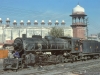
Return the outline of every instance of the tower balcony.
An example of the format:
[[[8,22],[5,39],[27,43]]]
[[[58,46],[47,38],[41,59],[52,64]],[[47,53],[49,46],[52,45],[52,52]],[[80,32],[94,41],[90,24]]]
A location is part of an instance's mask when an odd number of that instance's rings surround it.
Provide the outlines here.
[[[76,26],[74,27],[79,26],[86,27],[87,25],[85,23],[81,22],[75,22],[77,23],[72,23],[71,27],[72,26]]]
[[[75,22],[77,23],[72,23],[72,25],[87,25],[85,23],[81,22]]]

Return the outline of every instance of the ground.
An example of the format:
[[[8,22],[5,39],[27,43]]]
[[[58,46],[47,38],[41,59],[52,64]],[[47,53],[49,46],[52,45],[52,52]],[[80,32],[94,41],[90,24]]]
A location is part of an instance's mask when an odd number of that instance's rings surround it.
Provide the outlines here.
[[[83,61],[84,62],[80,61],[72,63],[63,63],[54,65],[44,66],[39,66],[41,67],[38,66],[34,67],[30,67],[29,65],[29,67],[24,69],[20,69],[16,72],[14,69],[13,71],[11,70],[3,71],[2,63],[4,63],[2,61],[4,60],[0,60],[0,75],[100,75],[100,59],[95,59],[97,60],[93,60]]]

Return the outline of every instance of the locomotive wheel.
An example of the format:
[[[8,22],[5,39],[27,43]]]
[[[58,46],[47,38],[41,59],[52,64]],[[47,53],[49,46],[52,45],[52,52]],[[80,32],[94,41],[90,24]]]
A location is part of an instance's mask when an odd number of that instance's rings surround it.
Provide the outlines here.
[[[66,58],[64,58],[64,63],[67,63],[68,61],[68,59]]]
[[[87,60],[87,56],[84,57],[85,61]]]
[[[100,56],[96,55],[96,59],[99,59],[99,57]]]
[[[70,63],[73,63],[73,59],[69,60],[72,62]]]
[[[72,63],[76,61],[76,57],[74,55],[72,58]]]
[[[16,70],[16,73],[19,68],[19,62],[18,62],[14,64],[15,68],[15,72]]]
[[[26,61],[26,57],[24,53],[21,57],[23,59],[21,65],[22,70],[24,67],[27,67]]]
[[[31,53],[30,56],[30,63],[35,64],[36,60],[35,59],[35,55]]]
[[[32,64],[33,66],[36,62],[36,56],[33,54],[31,53],[25,56],[25,65]]]
[[[78,57],[77,58],[76,56],[75,61],[78,61]]]
[[[99,59],[99,55],[97,55],[97,59]]]
[[[5,71],[6,70],[6,66],[3,62],[3,70]]]
[[[90,56],[87,56],[87,60],[91,59],[90,58]]]
[[[70,62],[71,60],[71,63],[75,62],[75,56],[73,55],[72,54],[70,60],[71,58]]]
[[[62,55],[58,55],[57,58],[57,62],[60,63],[64,63],[64,57]]]
[[[98,59],[98,56],[96,55],[92,58],[94,59]]]
[[[62,63],[66,62],[65,61],[65,59],[62,55]]]
[[[51,55],[50,57],[50,61],[54,61],[52,62],[57,63],[56,59],[57,61],[57,59],[56,55]]]
[[[84,61],[84,56],[80,56],[80,60],[83,61]]]
[[[27,64],[27,66],[30,62],[30,60],[29,55],[26,55],[25,58],[25,64]]]
[[[21,65],[21,69],[23,69],[25,66],[23,62]]]

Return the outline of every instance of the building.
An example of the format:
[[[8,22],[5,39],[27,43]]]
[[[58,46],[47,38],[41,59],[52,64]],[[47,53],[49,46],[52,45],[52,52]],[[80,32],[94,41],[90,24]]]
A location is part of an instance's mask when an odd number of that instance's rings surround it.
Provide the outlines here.
[[[32,35],[42,35],[42,37],[49,35],[49,33],[52,27],[55,26],[62,28],[63,28],[64,32],[64,36],[74,37],[73,36],[73,31],[71,27],[70,26],[66,26],[66,24],[64,20],[63,19],[61,23],[59,23],[57,19],[55,22],[56,23],[52,23],[50,19],[47,24],[46,24],[44,20],[41,21],[41,23],[38,23],[38,21],[36,19],[32,25],[31,26],[31,22],[29,19],[26,24],[25,24],[23,20],[21,20],[19,25],[17,25],[17,21],[15,20],[13,21],[13,25],[10,24],[10,20],[11,19],[7,18],[6,23],[5,25],[1,23],[0,28],[0,33],[1,31],[0,35],[0,39],[1,37],[0,42],[3,43],[12,43],[14,39],[18,37],[22,37],[22,34],[27,34],[27,37],[32,37]]]
[[[100,33],[96,34],[91,34],[89,37],[88,35],[88,40],[95,40],[100,42]]]
[[[87,15],[85,13],[85,9],[78,4],[77,6],[73,8],[72,14],[70,15],[72,18],[72,24],[71,26],[67,26],[64,20],[63,19],[61,23],[60,24],[58,20],[55,21],[55,23],[52,23],[52,22],[50,19],[47,24],[46,24],[44,20],[41,21],[41,23],[37,23],[39,22],[36,20],[32,23],[29,19],[26,24],[25,24],[23,20],[20,21],[20,25],[19,23],[18,25],[16,20],[13,21],[13,26],[11,23],[10,25],[10,20],[8,17],[6,20],[6,24],[3,24],[2,21],[1,17],[0,19],[0,43],[12,43],[14,39],[18,37],[22,37],[22,34],[27,34],[27,37],[32,37],[32,35],[41,35],[43,37],[49,35],[49,33],[52,27],[55,26],[62,28],[63,28],[64,32],[64,36],[74,37],[79,38],[86,39],[86,28],[87,26],[85,22],[85,18]]]
[[[87,26],[85,22],[85,18],[87,15],[85,13],[85,9],[78,4],[75,8],[74,7],[71,15],[70,15],[72,18],[72,25],[71,26],[73,30],[73,37],[84,39],[86,39],[86,28]]]

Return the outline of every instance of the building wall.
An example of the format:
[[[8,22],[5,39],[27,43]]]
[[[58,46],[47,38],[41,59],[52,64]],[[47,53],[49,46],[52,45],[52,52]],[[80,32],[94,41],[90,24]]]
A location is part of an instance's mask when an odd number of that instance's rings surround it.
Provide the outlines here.
[[[77,36],[81,38],[86,39],[85,36],[85,28],[83,27],[77,27]]]
[[[1,42],[3,42],[8,43],[13,42],[14,39],[18,37],[22,37],[22,34],[27,34],[27,37],[32,37],[32,35],[42,35],[42,37],[49,35],[48,33],[49,33],[52,27],[52,26],[47,27],[49,26],[41,26],[43,27],[39,26],[34,27],[36,26],[29,26],[31,27],[27,26],[19,27],[15,27],[9,26],[11,27],[7,27],[0,30],[2,33],[0,35],[1,40],[3,36],[3,40],[0,41]],[[62,26],[58,26],[61,27],[64,29],[64,36],[68,36],[73,37],[73,31],[71,27],[63,26],[65,27]]]
[[[73,37],[82,38],[82,39],[86,39],[85,34],[85,27],[82,27],[78,26],[80,27],[76,26],[78,27],[73,27]]]
[[[73,36],[73,29],[70,27],[66,28],[64,30],[64,36],[74,37]]]

